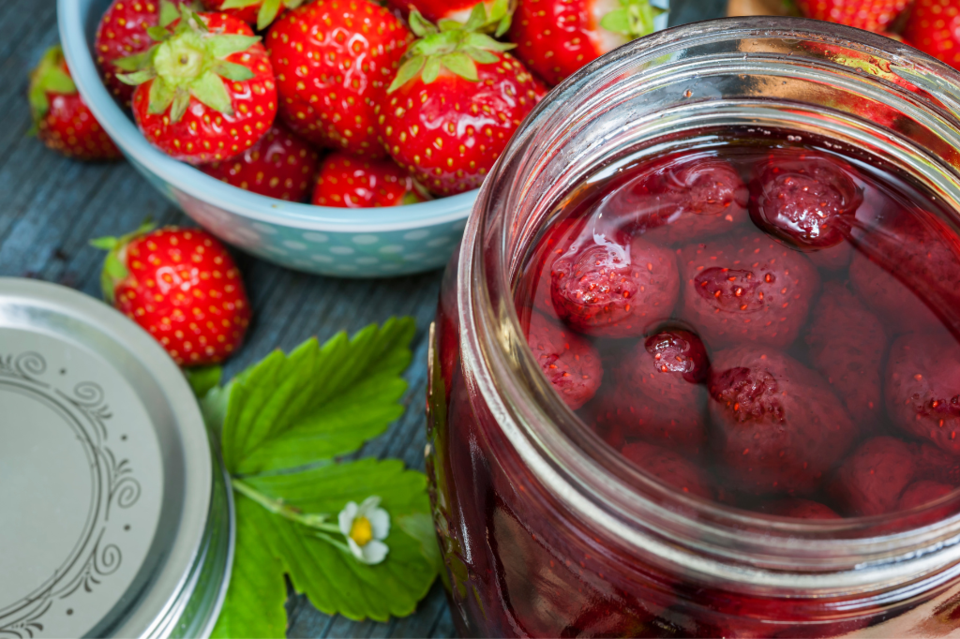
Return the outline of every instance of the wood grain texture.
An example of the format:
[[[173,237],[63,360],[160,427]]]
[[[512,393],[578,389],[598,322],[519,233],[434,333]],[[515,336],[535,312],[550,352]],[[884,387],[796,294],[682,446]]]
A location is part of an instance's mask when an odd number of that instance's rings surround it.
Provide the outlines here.
[[[0,0],[0,163],[0,276],[24,276],[60,283],[99,298],[99,275],[103,254],[89,246],[90,239],[134,230],[148,216],[161,224],[191,224],[187,219],[157,193],[126,163],[86,165],[63,159],[26,135],[31,123],[25,97],[28,73],[47,47],[57,41],[55,0]],[[411,467],[423,470],[427,333],[435,308],[441,273],[387,280],[353,281],[316,277],[285,270],[242,254],[237,258],[250,292],[256,318],[245,346],[226,368],[228,377],[277,348],[288,351],[313,335],[323,341],[342,329],[352,333],[372,322],[381,322],[394,314],[416,317],[415,360],[406,375],[410,387],[402,400],[408,409],[386,434],[366,444],[356,456],[399,457]],[[290,637],[449,637],[455,634],[443,590],[438,581],[413,616],[384,623],[355,622],[318,613],[303,596],[291,594],[287,603]],[[709,0],[675,0],[672,22],[721,16],[725,3]]]

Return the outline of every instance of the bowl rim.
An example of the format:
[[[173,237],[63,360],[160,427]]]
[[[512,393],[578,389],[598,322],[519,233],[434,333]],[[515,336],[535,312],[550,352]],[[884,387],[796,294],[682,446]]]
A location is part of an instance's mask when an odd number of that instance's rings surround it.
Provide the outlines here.
[[[222,182],[185,163],[173,159],[151,145],[112,97],[100,79],[85,32],[89,9],[93,1],[57,0],[58,23],[64,55],[77,88],[95,117],[128,158],[169,185],[191,197],[209,205],[253,221],[308,231],[343,233],[363,233],[401,231],[465,221],[473,208],[479,189],[444,198],[398,207],[355,209],[328,207],[282,201],[249,192]],[[362,211],[366,219],[358,220],[358,211]]]

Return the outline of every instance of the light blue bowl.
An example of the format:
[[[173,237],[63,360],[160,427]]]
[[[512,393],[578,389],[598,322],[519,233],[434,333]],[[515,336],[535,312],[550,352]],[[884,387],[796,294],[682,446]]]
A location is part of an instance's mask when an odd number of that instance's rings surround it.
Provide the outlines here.
[[[229,244],[284,267],[321,275],[363,278],[413,274],[443,267],[459,240],[476,198],[476,191],[429,202],[398,207],[357,210],[295,204],[260,196],[225,184],[184,163],[173,160],[150,145],[102,84],[90,51],[98,22],[110,0],[58,0],[59,31],[66,59],[79,90],[91,110],[134,167],[164,195],[183,209],[193,220]]]

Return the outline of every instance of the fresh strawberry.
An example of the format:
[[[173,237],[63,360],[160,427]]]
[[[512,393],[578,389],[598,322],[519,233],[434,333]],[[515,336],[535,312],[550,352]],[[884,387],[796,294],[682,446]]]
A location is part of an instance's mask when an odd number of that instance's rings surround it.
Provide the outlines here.
[[[754,342],[782,346],[792,343],[805,321],[819,284],[819,273],[805,256],[764,234],[748,231],[720,241],[688,245],[679,251],[683,300],[681,319],[690,322],[711,346],[743,342]]]
[[[68,69],[60,46],[54,46],[47,51],[37,67],[30,74],[29,99],[35,134],[46,146],[70,158],[91,161],[114,160],[122,157],[119,150],[103,129],[79,94]]]
[[[96,240],[93,245],[110,251],[103,272],[103,289],[106,300],[155,337],[178,364],[188,366],[212,365],[224,361],[241,345],[251,318],[251,309],[240,274],[232,258],[220,242],[203,230],[169,227],[151,231],[147,227],[129,236]]]
[[[166,27],[180,17],[180,6],[194,4],[192,0],[114,0],[103,15],[98,26],[94,47],[97,63],[105,85],[124,106],[130,106],[135,88],[119,79],[117,75],[137,70],[139,60],[135,56],[147,52],[155,43],[148,31],[157,26]]]
[[[897,509],[901,494],[913,480],[917,469],[915,457],[906,443],[893,437],[877,436],[863,443],[843,461],[828,486],[828,492],[842,508],[844,513],[851,516],[865,516],[886,514]]]
[[[621,454],[634,464],[670,487],[679,489],[684,493],[710,499],[714,496],[710,481],[700,469],[692,463],[671,450],[640,442],[634,442],[627,445],[621,450]]]
[[[277,109],[277,94],[273,73],[265,50],[247,24],[224,14],[197,14],[183,7],[181,19],[171,24],[160,42],[144,56],[137,72],[120,76],[121,80],[138,86],[133,99],[134,118],[147,139],[158,148],[176,159],[196,165],[232,158],[251,148],[273,125]]]
[[[292,134],[280,125],[274,125],[266,134],[244,153],[231,159],[201,166],[203,172],[228,184],[265,196],[293,202],[302,202],[308,195],[319,165],[319,154],[309,145]]]
[[[708,384],[711,401],[709,405],[711,421],[720,442],[720,459],[733,485],[753,495],[772,494],[804,495],[816,489],[824,475],[852,444],[859,432],[828,385],[816,374],[788,356],[768,347],[742,346],[719,352],[714,358]]]
[[[689,457],[697,456],[706,437],[705,411],[707,396],[703,382],[706,378],[709,362],[704,346],[696,335],[682,329],[666,328],[637,343],[623,358],[616,370],[617,384],[599,399],[594,420],[612,445],[637,439],[669,448]]]
[[[748,191],[734,167],[724,160],[708,156],[692,157],[688,155],[682,159],[668,158],[654,163],[630,182],[617,189],[614,196],[601,204],[603,215],[622,220],[625,227],[648,233],[654,231],[657,241],[671,244],[688,243],[697,239],[718,236],[743,224],[748,218],[747,209]]]
[[[856,220],[857,210],[863,202],[863,193],[854,180],[849,167],[837,160],[822,154],[793,149],[774,152],[755,168],[755,178],[751,186],[750,214],[758,227],[792,245],[808,251],[812,260],[822,260],[827,268],[842,268],[850,261],[851,246],[844,240]]]
[[[212,12],[222,12],[244,21],[253,26],[259,31],[267,29],[277,18],[283,10],[298,8],[305,0],[202,0],[206,9]]]
[[[411,27],[420,39],[409,47],[407,60],[400,69],[382,102],[376,106],[378,133],[387,150],[400,166],[410,171],[421,184],[437,195],[451,195],[478,188],[520,123],[538,102],[533,77],[517,60],[504,51],[511,47],[475,31],[487,21],[483,5],[478,5],[467,24],[445,23],[444,31],[439,31],[416,13],[411,14]]]
[[[909,3],[909,0],[797,0],[797,6],[805,17],[837,23],[879,33],[885,31],[896,19]]]
[[[521,0],[512,20],[509,39],[517,44],[517,56],[538,75],[552,85],[556,85],[585,65],[602,55],[634,39],[653,32],[654,28],[653,19],[663,11],[650,5],[648,0],[620,0],[618,4],[607,0]]]
[[[843,400],[849,414],[853,420],[866,426],[880,422],[883,412],[881,373],[887,342],[887,338],[880,320],[866,309],[856,296],[840,283],[828,282],[811,314],[812,321],[805,335],[811,364],[833,388],[838,396]]]
[[[953,336],[945,331],[929,331],[901,336],[892,345],[887,367],[885,392],[888,412],[894,423],[909,434],[930,441],[951,454],[960,455],[960,345]]]
[[[670,317],[678,299],[680,283],[675,254],[669,249],[649,242],[639,235],[632,238],[610,237],[593,233],[583,233],[553,264],[551,270],[551,296],[555,311],[562,320],[577,331],[593,335],[613,337],[627,337],[643,335],[654,324]]]
[[[839,519],[839,515],[829,507],[821,503],[801,498],[786,498],[765,505],[762,509],[764,513],[777,516],[799,519],[816,519],[820,520]]]
[[[956,68],[960,68],[960,12],[954,0],[916,0],[911,9],[903,33],[906,40],[913,46]]]
[[[364,208],[396,206],[421,202],[427,199],[419,186],[410,175],[389,159],[374,160],[335,152],[325,157],[321,165],[312,199],[314,205],[349,208]]]
[[[386,9],[366,0],[318,0],[283,14],[271,27],[266,41],[277,77],[280,100],[280,115],[293,131],[316,145],[374,158],[385,155],[375,128],[374,100],[393,77],[411,34],[401,21]]]
[[[595,348],[586,340],[535,312],[530,318],[526,333],[528,343],[544,374],[557,392],[572,410],[579,408],[594,396],[601,384],[603,373],[600,357]]]

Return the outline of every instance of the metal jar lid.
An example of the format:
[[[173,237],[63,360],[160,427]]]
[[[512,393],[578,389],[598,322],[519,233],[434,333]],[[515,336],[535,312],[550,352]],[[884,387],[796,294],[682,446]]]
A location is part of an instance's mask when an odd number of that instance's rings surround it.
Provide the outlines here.
[[[73,290],[33,280],[0,278],[0,611],[0,638],[108,636],[127,637],[209,636],[224,598],[232,561],[234,528],[231,494],[196,401],[179,368],[147,333],[109,306]]]

